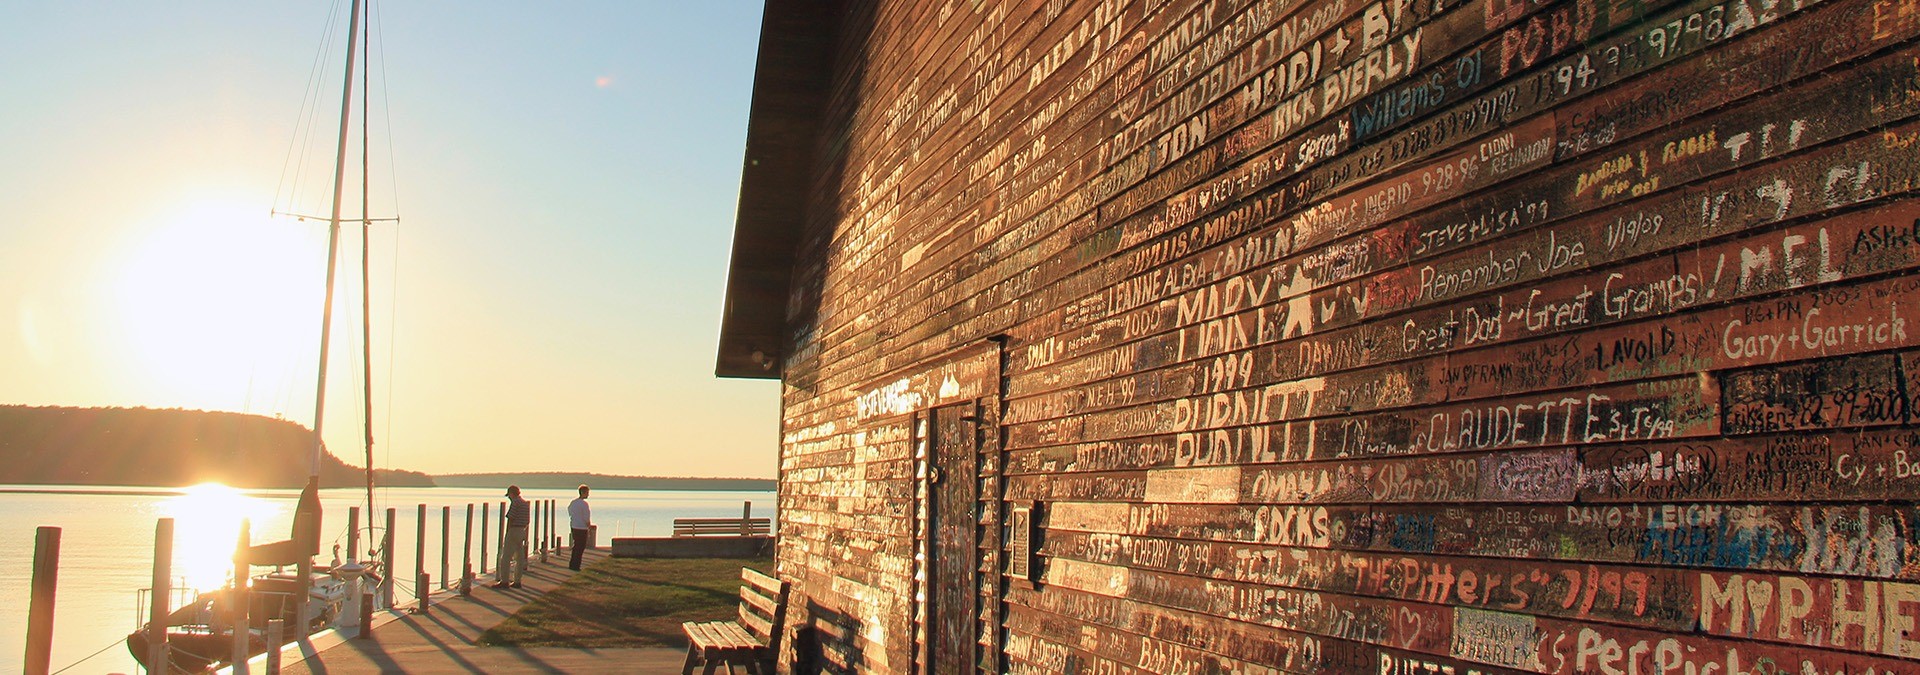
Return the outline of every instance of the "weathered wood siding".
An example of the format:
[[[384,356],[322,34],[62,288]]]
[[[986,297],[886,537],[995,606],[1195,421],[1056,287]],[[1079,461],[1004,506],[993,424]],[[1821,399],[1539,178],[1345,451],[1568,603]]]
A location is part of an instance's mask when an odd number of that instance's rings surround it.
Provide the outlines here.
[[[975,667],[1022,673],[1920,673],[1920,324],[1920,116],[1920,0],[1148,0],[987,2],[876,0],[849,3],[839,27],[789,311],[784,374],[780,562],[827,671],[910,672],[924,664],[926,449],[936,408],[978,406],[979,583]],[[1007,578],[1003,516],[1009,503],[1034,503],[1034,584]]]

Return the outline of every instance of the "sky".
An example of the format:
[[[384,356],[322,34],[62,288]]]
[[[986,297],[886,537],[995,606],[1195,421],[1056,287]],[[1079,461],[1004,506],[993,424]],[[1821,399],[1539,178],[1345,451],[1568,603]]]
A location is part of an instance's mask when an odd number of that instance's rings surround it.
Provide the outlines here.
[[[400,221],[375,223],[369,241],[376,466],[429,472],[578,471],[635,475],[773,477],[777,465],[778,387],[771,381],[717,379],[713,374],[761,13],[760,3],[741,0],[522,3],[395,0],[375,7],[368,213]],[[71,1],[11,5],[0,27],[0,338],[0,404],[227,410],[313,423],[346,6],[315,1],[201,0],[190,2]],[[343,235],[323,429],[331,452],[361,465],[360,226],[351,223]],[[359,217],[360,172],[356,129],[344,217]]]

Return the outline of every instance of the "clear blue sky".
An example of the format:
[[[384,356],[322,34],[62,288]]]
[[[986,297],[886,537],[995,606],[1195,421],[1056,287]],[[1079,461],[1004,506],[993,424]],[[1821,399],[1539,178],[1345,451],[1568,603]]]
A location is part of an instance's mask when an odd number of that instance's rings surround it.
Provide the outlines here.
[[[661,475],[773,476],[776,462],[777,384],[712,377],[761,9],[748,1],[527,3],[394,0],[380,5],[374,48],[373,215],[401,214],[373,238],[376,425],[385,466],[434,472],[562,470]],[[312,422],[325,226],[264,217],[275,206],[325,214],[339,101],[339,43],[325,57],[317,113],[297,194],[276,196],[330,8],[344,25],[345,3],[227,0],[174,3],[85,0],[11,5],[0,35],[0,340],[0,404],[230,409]],[[326,426],[334,453],[358,464],[358,323],[351,313],[338,316]],[[344,299],[359,299],[355,280],[340,286]],[[341,269],[357,278],[357,256]]]

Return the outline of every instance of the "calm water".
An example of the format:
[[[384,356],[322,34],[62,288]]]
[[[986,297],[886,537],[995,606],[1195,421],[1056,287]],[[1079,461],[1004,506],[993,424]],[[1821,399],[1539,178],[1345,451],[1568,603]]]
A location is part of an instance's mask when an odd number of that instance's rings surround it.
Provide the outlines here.
[[[173,571],[178,584],[207,589],[225,582],[242,517],[249,519],[254,543],[287,539],[297,490],[239,491],[212,489],[127,494],[142,489],[76,488],[60,493],[22,492],[44,486],[0,486],[0,674],[22,671],[35,532],[40,525],[63,528],[54,630],[52,668],[70,673],[134,673],[139,668],[119,641],[142,621],[136,592],[151,585],[154,531],[157,518],[171,517],[176,520]],[[770,492],[595,490],[590,499],[603,546],[612,536],[667,536],[675,517],[738,517],[744,502],[752,502],[754,516],[772,516],[774,495]],[[428,505],[426,568],[439,585],[441,508],[452,507],[449,572],[459,577],[467,504],[475,505],[473,564],[479,570],[479,504],[491,503],[488,535],[498,541],[497,517],[503,490],[468,488],[390,488],[376,492],[375,508],[396,510],[396,568],[411,579],[414,567],[418,504]],[[328,562],[333,544],[345,551],[348,508],[364,504],[364,492],[348,489],[322,490],[325,511],[321,563]],[[558,500],[557,529],[566,532],[565,504],[575,496],[573,490],[529,490],[527,498]],[[488,556],[496,556],[497,546],[489,544]],[[396,595],[409,597],[405,583]]]

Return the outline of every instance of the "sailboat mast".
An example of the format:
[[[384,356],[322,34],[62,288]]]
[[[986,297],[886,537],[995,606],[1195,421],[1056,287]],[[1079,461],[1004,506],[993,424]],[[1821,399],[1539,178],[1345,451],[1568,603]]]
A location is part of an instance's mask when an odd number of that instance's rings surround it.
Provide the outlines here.
[[[363,382],[366,513],[370,523],[374,513],[374,440],[372,366],[371,357],[370,266],[370,227],[371,223],[369,191],[369,116],[370,88],[369,83],[370,59],[363,59],[362,64],[362,232],[361,268],[363,348]],[[364,44],[370,45],[370,19],[363,28]]]
[[[316,390],[316,411],[314,417],[314,446],[310,464],[309,484],[317,484],[318,480],[321,454],[324,446],[322,430],[326,397],[326,380],[335,283],[347,147],[349,140],[352,85],[359,27],[361,3],[355,0],[351,4],[347,57],[331,214],[329,221],[329,237],[325,297]]]

